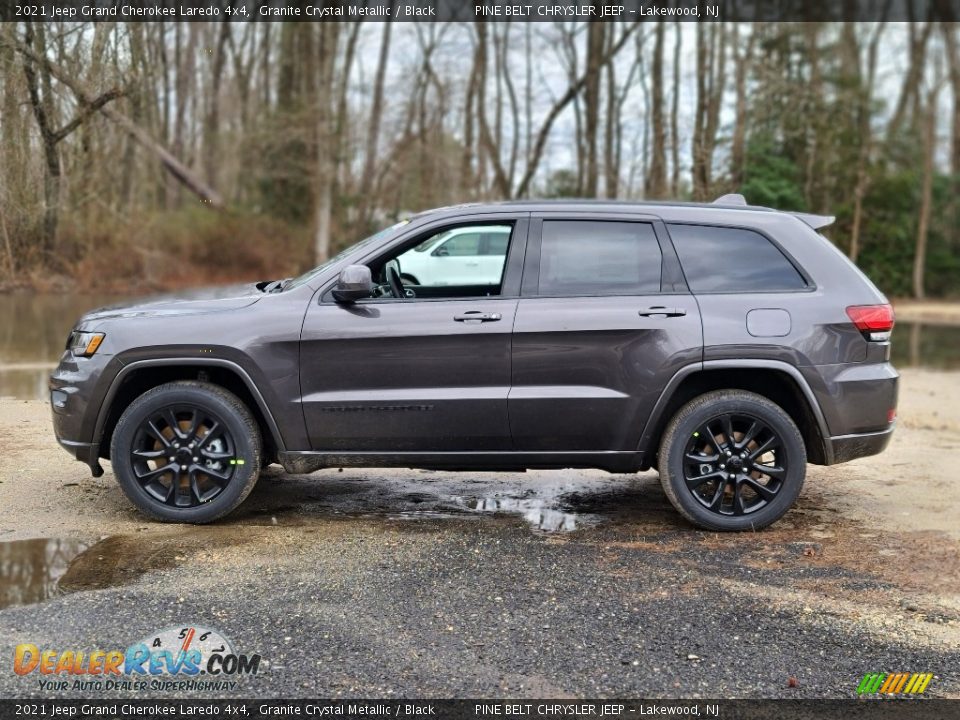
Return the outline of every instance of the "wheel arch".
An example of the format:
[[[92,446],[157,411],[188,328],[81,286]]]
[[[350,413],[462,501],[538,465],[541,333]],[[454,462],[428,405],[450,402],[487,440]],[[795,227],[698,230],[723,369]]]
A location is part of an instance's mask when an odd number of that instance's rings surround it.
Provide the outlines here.
[[[796,367],[784,362],[769,360],[718,360],[695,364],[683,368],[675,374],[661,394],[644,428],[638,447],[642,455],[641,465],[645,469],[652,466],[665,428],[678,409],[695,397],[714,390],[737,389],[756,393],[774,402],[785,410],[797,426],[805,443],[809,463],[829,466],[833,461],[826,421],[813,392],[806,380]]]
[[[248,407],[256,420],[262,436],[266,461],[271,463],[285,447],[273,415],[253,380],[241,366],[229,360],[214,358],[208,359],[186,358],[182,359],[164,358],[163,359],[135,361],[123,367],[113,380],[105,396],[98,415],[94,432],[94,442],[98,448],[99,457],[108,458],[113,432],[119,418],[133,400],[152,388],[170,382],[180,380],[199,380],[219,386],[233,393]]]

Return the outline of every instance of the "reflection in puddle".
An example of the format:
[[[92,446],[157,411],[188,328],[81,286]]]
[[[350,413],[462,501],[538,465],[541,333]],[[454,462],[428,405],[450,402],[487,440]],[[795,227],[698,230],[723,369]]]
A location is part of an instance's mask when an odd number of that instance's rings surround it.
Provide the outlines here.
[[[556,508],[556,499],[549,501],[543,498],[487,497],[489,498],[452,498],[472,510],[483,513],[507,513],[520,515],[534,529],[543,532],[571,532],[584,525],[589,518],[575,513],[563,511]]]
[[[87,545],[76,540],[40,538],[36,539],[0,542],[0,608],[39,602],[56,594],[59,580],[67,571],[74,558],[86,549]]]

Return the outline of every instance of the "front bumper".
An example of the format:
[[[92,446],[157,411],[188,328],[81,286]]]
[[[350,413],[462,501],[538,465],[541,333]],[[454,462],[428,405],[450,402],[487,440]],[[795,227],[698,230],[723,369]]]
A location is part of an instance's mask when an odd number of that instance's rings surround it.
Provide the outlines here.
[[[64,440],[58,437],[58,443],[77,460],[83,462],[89,466],[93,477],[101,477],[105,472],[99,462],[99,445],[92,443],[86,443]]]
[[[892,423],[889,428],[883,431],[837,436],[827,438],[826,443],[827,464],[830,465],[847,462],[855,459],[878,454],[888,446],[894,430]]]
[[[67,350],[63,355],[58,366],[51,375],[48,386],[54,432],[58,443],[74,458],[88,465],[94,477],[100,477],[104,472],[99,462],[100,440],[95,431],[106,384],[116,373],[115,365],[121,364],[107,353],[98,353],[91,358],[76,358]]]

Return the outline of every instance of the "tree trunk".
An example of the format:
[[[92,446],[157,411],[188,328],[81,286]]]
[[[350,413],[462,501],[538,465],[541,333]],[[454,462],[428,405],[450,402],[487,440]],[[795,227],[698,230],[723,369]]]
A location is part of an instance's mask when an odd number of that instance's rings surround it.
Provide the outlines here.
[[[584,128],[586,151],[584,181],[584,191],[587,197],[598,197],[598,137],[600,94],[600,72],[603,64],[605,24],[599,21],[589,21],[587,31],[586,80],[584,90]]]
[[[909,2],[905,4],[910,21],[906,24],[909,34],[908,68],[903,80],[895,109],[887,128],[887,136],[888,140],[898,137],[905,123],[910,127],[914,127],[918,120],[915,110],[919,100],[919,89],[925,65],[927,45],[934,23],[913,23],[914,4]]]
[[[663,86],[663,58],[665,21],[657,21],[651,71],[651,119],[652,131],[651,146],[652,155],[646,181],[646,196],[652,199],[660,199],[666,196],[666,132],[664,119]]]
[[[682,39],[681,24],[678,20],[675,24],[675,39],[673,59],[673,85],[671,103],[671,118],[670,123],[671,145],[671,194],[675,200],[679,198],[680,162],[679,158],[680,142],[678,127],[679,103],[681,76],[680,72]]]
[[[912,277],[914,298],[921,299],[925,298],[925,269],[932,201],[933,178],[935,173],[934,160],[936,148],[936,133],[937,105],[940,83],[939,78],[927,94],[923,120],[923,164],[921,200]]]
[[[878,44],[885,24],[880,22],[867,47],[866,68],[866,78],[859,71],[859,52],[857,59],[859,85],[857,96],[857,123],[860,145],[857,158],[856,179],[854,190],[854,209],[849,250],[849,257],[853,262],[857,262],[861,248],[860,238],[861,234],[863,210],[863,201],[867,191],[869,181],[868,166],[873,147],[873,139],[870,124],[876,73]]]
[[[339,39],[340,23],[319,23],[320,38],[317,62],[316,92],[313,99],[316,117],[316,173],[314,257],[316,263],[322,263],[330,257],[332,240],[332,221],[333,201],[336,176],[335,143],[339,141],[334,132],[335,126],[333,102],[335,69]]]
[[[29,57],[24,56],[23,65],[31,106],[41,137],[41,143],[44,159],[44,211],[40,251],[45,258],[54,251],[59,218],[61,168],[53,126],[54,121],[49,72],[46,65],[34,63]],[[35,30],[33,22],[26,22],[25,44],[32,52],[35,46],[38,56],[46,56],[44,24],[38,24]]]
[[[372,196],[377,160],[381,118],[383,107],[384,87],[393,22],[384,22],[382,32],[380,49],[374,82],[372,99],[364,152],[364,163],[360,186],[360,220],[363,225],[369,224],[373,200]]]
[[[747,104],[746,82],[752,61],[752,56],[755,37],[753,29],[751,29],[749,38],[743,51],[734,50],[736,66],[735,73],[735,111],[734,129],[731,147],[731,183],[734,189],[740,188],[744,181],[744,172],[746,152]],[[739,26],[734,25],[734,46],[740,46]]]
[[[225,49],[230,37],[231,22],[220,22],[219,27],[219,32],[213,59],[208,96],[209,106],[204,125],[204,137],[203,152],[207,183],[213,186],[217,186],[218,168],[220,164],[219,149],[219,140],[222,131],[219,126],[220,116],[220,98],[222,77],[225,60]]]

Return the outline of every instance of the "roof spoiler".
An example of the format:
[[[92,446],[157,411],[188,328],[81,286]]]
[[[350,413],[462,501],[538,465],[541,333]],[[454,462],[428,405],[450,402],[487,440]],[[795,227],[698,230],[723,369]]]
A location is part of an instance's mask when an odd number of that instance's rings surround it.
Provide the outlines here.
[[[831,216],[794,212],[793,215],[802,221],[814,230],[819,230],[832,224],[835,220],[835,216]]]
[[[790,213],[798,218],[814,230],[819,230],[832,224],[835,220],[835,216],[830,216],[796,212]],[[733,193],[723,195],[712,202],[711,204],[716,205],[735,206],[748,207],[748,204],[743,194]]]

